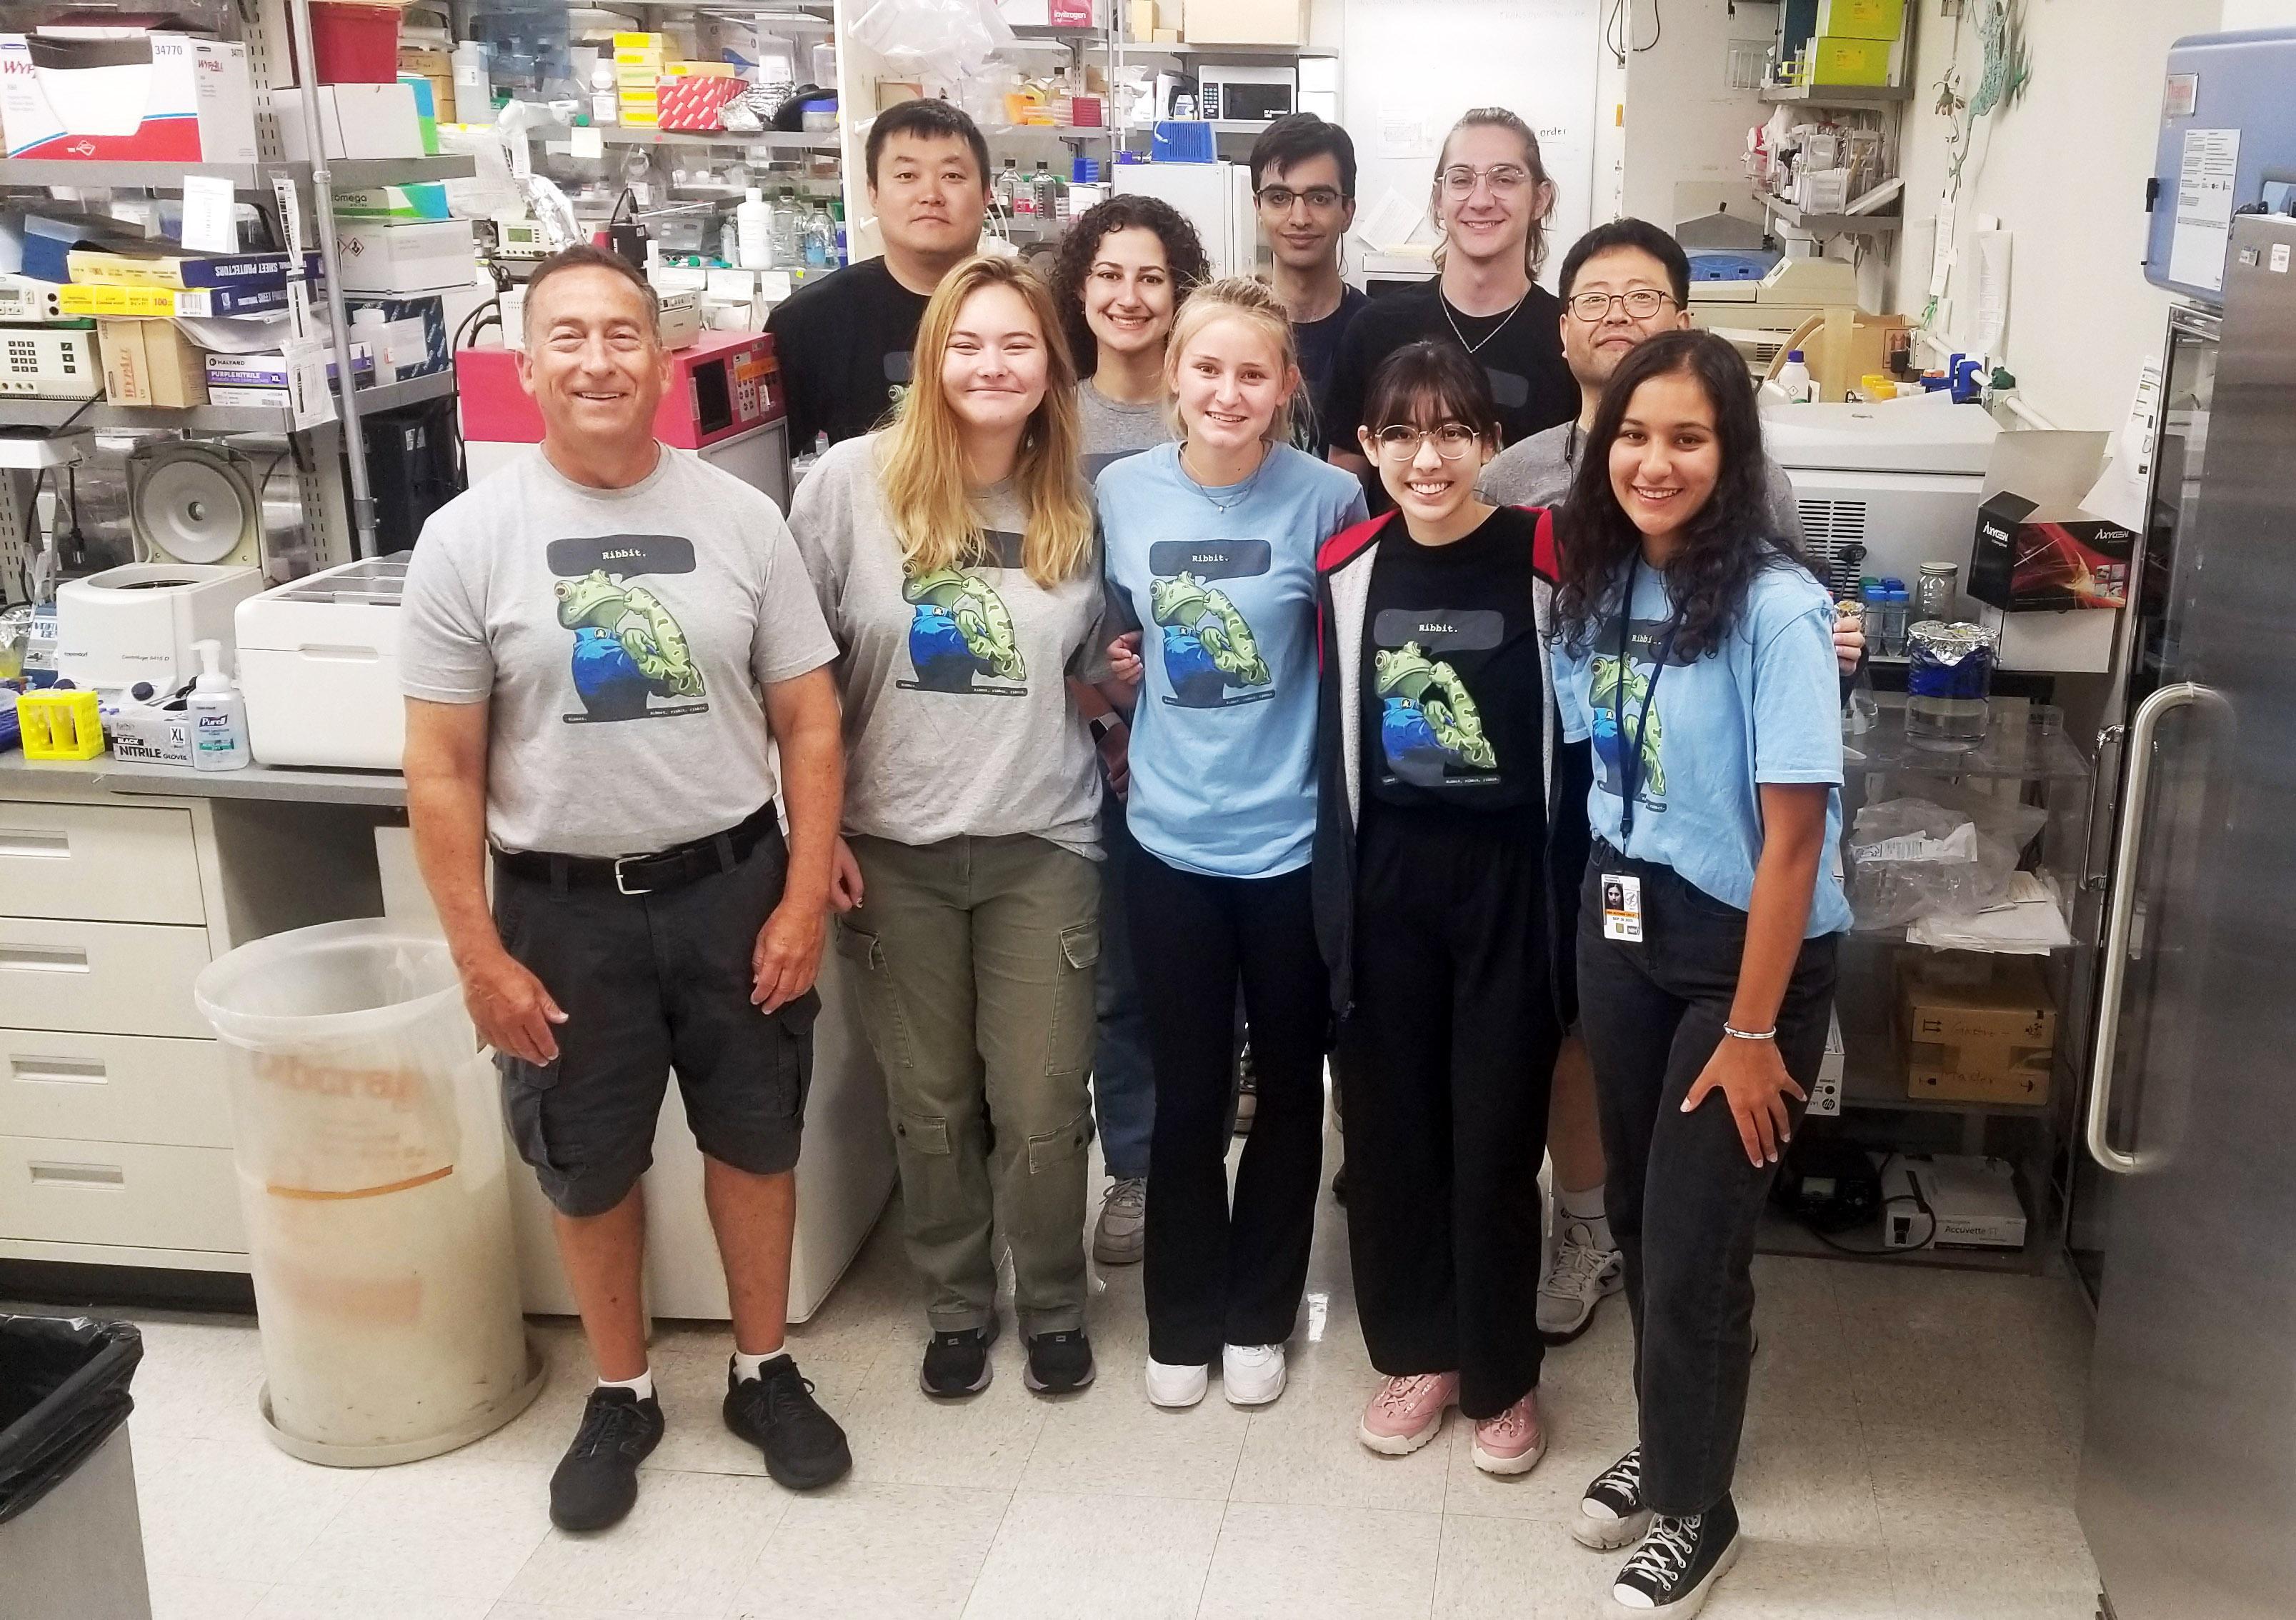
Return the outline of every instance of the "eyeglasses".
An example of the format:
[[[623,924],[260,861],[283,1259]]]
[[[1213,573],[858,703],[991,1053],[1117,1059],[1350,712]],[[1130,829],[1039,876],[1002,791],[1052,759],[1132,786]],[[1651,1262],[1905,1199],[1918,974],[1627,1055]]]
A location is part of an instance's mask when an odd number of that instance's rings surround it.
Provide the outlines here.
[[[1380,430],[1374,437],[1382,455],[1391,460],[1415,459],[1423,442],[1431,442],[1441,460],[1453,461],[1463,457],[1480,437],[1477,430],[1464,423],[1451,421],[1431,430],[1394,423]]]
[[[1298,191],[1281,185],[1271,184],[1261,188],[1255,194],[1258,201],[1266,208],[1277,212],[1288,211],[1295,202],[1304,200],[1312,210],[1321,211],[1335,208],[1343,199],[1337,189],[1326,186],[1315,186]]]
[[[1631,319],[1646,320],[1657,315],[1665,306],[1675,301],[1669,294],[1651,289],[1636,289],[1619,295],[1591,291],[1575,294],[1567,300],[1571,314],[1581,322],[1591,324],[1606,320],[1613,305],[1621,306]]]
[[[1454,165],[1443,170],[1440,177],[1443,189],[1451,196],[1463,198],[1472,194],[1479,182],[1487,182],[1494,195],[1508,196],[1520,190],[1531,177],[1522,167],[1511,164],[1497,164],[1480,169],[1464,165]]]

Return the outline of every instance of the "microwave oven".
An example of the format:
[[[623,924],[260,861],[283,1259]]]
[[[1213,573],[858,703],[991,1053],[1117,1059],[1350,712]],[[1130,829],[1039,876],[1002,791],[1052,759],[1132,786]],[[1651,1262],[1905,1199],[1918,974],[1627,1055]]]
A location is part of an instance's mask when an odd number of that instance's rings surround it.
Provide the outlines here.
[[[1208,120],[1265,124],[1296,111],[1299,102],[1297,69],[1290,65],[1281,67],[1205,63],[1197,68],[1201,117]]]

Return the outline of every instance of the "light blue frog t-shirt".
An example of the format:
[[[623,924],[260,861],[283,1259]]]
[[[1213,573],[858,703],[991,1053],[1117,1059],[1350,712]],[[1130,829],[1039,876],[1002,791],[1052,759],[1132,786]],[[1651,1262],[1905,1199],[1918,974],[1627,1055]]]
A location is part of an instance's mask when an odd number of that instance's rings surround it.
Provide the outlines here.
[[[1095,485],[1110,593],[1116,610],[1143,629],[1144,681],[1132,724],[1128,820],[1132,835],[1149,852],[1180,870],[1215,877],[1262,878],[1295,871],[1309,863],[1316,816],[1316,552],[1324,538],[1366,516],[1360,484],[1350,475],[1284,445],[1274,447],[1250,480],[1220,488],[1200,486],[1181,470],[1178,445],[1165,445],[1111,464]]]
[[[1849,929],[1852,917],[1831,855],[1841,838],[1842,760],[1838,674],[1832,640],[1833,609],[1824,589],[1806,570],[1781,557],[1754,576],[1734,627],[1719,648],[1693,662],[1669,650],[1658,667],[1674,610],[1661,572],[1636,564],[1622,667],[1620,618],[1614,608],[1597,616],[1586,647],[1556,646],[1552,659],[1564,734],[1573,741],[1593,736],[1595,779],[1588,796],[1593,833],[1635,859],[1667,865],[1702,892],[1739,910],[1748,909],[1763,840],[1759,784],[1835,784],[1828,806],[1825,845],[1805,933],[1809,938]],[[1621,839],[1624,769],[1639,730],[1642,744],[1635,764],[1636,813],[1630,838]]]

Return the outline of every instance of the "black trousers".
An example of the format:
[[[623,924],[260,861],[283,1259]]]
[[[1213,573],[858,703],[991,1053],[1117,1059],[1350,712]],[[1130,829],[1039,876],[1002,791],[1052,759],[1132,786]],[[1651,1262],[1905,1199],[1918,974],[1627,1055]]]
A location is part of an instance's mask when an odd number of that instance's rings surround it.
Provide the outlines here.
[[[1223,1344],[1279,1344],[1290,1337],[1305,1284],[1321,1168],[1324,1053],[1329,1019],[1327,979],[1314,933],[1308,869],[1265,879],[1212,878],[1181,871],[1135,847],[1128,897],[1135,959],[1155,1074],[1155,1120],[1150,1155],[1144,1282],[1152,1359],[1181,1366],[1213,1362]],[[1238,974],[1248,1013],[1258,1087],[1257,1113],[1240,1159],[1232,1207],[1226,1170]]]
[[[1706,896],[1667,867],[1627,859],[1598,839],[1586,876],[1578,941],[1581,1023],[1595,1071],[1608,1172],[1606,1213],[1624,1256],[1625,1286],[1636,1329],[1636,1369],[1644,1501],[1659,1514],[1702,1513],[1730,1492],[1742,1424],[1752,1345],[1752,1262],[1757,1226],[1775,1169],[1751,1164],[1725,1099],[1710,1094],[1693,1114],[1680,1107],[1723,1035],[1744,946],[1746,914]],[[1805,940],[1777,1018],[1778,1050],[1788,1074],[1807,1092],[1816,1082],[1833,1003],[1837,936]],[[1599,886],[1606,872],[1640,877],[1645,939],[1638,945],[1604,939]],[[1803,1105],[1790,1108],[1798,1126]]]
[[[1386,1375],[1458,1371],[1462,1410],[1472,1419],[1495,1417],[1538,1385],[1544,1346],[1534,1320],[1543,1214],[1538,1186],[1554,1062],[1561,1036],[1546,950],[1544,841],[1515,817],[1441,810],[1407,811],[1368,803],[1357,848],[1354,1003],[1334,1054],[1349,1133],[1347,1211],[1354,1286],[1371,1362]]]

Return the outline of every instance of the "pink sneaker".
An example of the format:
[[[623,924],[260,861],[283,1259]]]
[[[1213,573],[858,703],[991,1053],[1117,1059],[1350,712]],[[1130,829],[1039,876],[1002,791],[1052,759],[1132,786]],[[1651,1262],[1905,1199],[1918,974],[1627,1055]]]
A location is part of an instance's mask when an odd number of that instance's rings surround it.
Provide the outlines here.
[[[1389,1378],[1365,1408],[1358,1429],[1358,1439],[1372,1451],[1389,1455],[1407,1455],[1427,1444],[1439,1431],[1446,1409],[1457,1402],[1457,1374],[1443,1373]]]
[[[1545,1445],[1535,1389],[1495,1417],[1475,1422],[1472,1456],[1475,1466],[1487,1473],[1502,1477],[1529,1472],[1542,1458]]]

